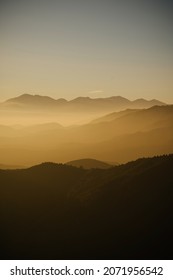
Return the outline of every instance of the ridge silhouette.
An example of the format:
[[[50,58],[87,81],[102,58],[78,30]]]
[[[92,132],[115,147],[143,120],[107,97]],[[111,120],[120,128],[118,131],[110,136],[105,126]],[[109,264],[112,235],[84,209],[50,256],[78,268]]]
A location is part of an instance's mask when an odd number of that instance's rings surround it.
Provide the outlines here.
[[[107,169],[93,169],[87,170],[62,164],[44,163],[27,169],[15,170],[0,170],[0,190],[1,210],[0,217],[2,229],[1,234],[1,241],[3,240],[1,248],[1,257],[8,259],[172,259],[173,255],[172,237],[173,233],[173,208],[172,204],[173,194],[173,154],[150,158],[142,158],[132,162]]]
[[[68,165],[77,167],[81,167],[85,169],[98,168],[103,169],[107,169],[111,167],[111,165],[105,162],[94,159],[90,159],[89,158],[85,159],[80,159],[71,161],[66,163]]]

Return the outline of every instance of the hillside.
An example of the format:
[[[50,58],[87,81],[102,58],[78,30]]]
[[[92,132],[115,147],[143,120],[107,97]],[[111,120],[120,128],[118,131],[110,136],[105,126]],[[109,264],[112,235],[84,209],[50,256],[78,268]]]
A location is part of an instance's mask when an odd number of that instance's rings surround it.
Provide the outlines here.
[[[1,233],[1,257],[9,259],[172,259],[173,211],[172,201],[173,197],[173,155],[169,155],[151,158],[144,158],[108,169],[95,169],[87,170],[66,165],[49,163],[45,163],[23,170],[0,170],[0,194],[1,208],[0,219],[2,228]]]
[[[56,123],[45,123],[28,126],[27,125],[19,127],[0,126],[0,145],[1,163],[7,165],[12,165],[31,166],[43,161],[64,162],[68,162],[75,159],[92,158],[106,162],[116,162],[123,163],[145,156],[145,157],[170,153],[173,153],[173,105],[155,106],[147,109],[129,110],[112,113],[85,125],[64,127]]]
[[[125,116],[126,116],[132,113],[137,112],[137,110],[139,111],[139,109],[125,109],[127,110],[125,110],[118,112],[114,112],[110,114],[106,115],[103,116],[99,118],[92,121],[91,124],[95,124],[103,122],[109,122],[122,117]]]
[[[109,164],[101,161],[99,161],[95,159],[78,159],[80,160],[76,160],[65,163],[68,165],[77,167],[81,167],[85,169],[90,169],[94,168],[97,169],[95,168],[102,169],[107,169],[111,167],[113,167]]]

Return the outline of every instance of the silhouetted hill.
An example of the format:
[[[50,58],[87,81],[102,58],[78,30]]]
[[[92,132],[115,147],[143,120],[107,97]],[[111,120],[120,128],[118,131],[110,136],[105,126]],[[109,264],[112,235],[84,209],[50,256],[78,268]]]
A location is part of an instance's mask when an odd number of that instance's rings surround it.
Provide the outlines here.
[[[167,155],[153,158],[142,158],[132,162],[107,169],[93,169],[87,170],[62,164],[46,163],[21,170],[0,170],[0,194],[1,210],[0,214],[1,230],[1,239],[3,243],[1,247],[1,257],[9,259],[173,259],[173,251],[172,239],[173,231],[173,155]]]
[[[94,168],[107,169],[111,167],[113,167],[109,164],[101,161],[99,161],[95,159],[78,159],[80,160],[75,160],[65,163],[68,165],[77,167],[81,167],[85,169],[90,169]]]

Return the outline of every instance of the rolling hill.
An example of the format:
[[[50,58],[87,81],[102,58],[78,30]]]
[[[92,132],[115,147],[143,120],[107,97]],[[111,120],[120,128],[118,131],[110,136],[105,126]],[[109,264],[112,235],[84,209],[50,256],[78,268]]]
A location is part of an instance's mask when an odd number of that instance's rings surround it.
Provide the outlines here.
[[[1,258],[6,259],[131,259],[172,259],[173,211],[172,201],[173,197],[173,155],[167,155],[159,157],[144,158],[108,169],[93,169],[87,170],[62,164],[46,163],[21,170],[0,170],[0,194],[1,210],[0,215],[1,227]]]
[[[99,161],[95,159],[78,159],[80,160],[75,160],[65,163],[68,165],[77,167],[81,167],[85,169],[90,169],[94,168],[97,169],[107,169],[111,167],[113,167],[109,164],[101,161]]]

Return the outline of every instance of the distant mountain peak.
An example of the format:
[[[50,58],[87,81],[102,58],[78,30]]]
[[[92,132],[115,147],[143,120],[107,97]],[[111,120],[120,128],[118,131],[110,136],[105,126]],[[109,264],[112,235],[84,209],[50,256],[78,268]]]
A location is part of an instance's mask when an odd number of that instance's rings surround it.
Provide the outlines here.
[[[11,103],[12,102],[19,102],[23,103],[28,102],[34,102],[39,100],[40,101],[49,101],[47,100],[55,101],[54,99],[48,96],[34,95],[29,94],[25,93],[26,94],[23,94],[14,98],[9,99],[5,102]]]
[[[84,96],[80,96],[71,100],[67,100],[63,98],[54,99],[54,98],[47,96],[37,95],[39,94],[33,95],[26,93],[21,95],[14,98],[8,99],[7,101],[0,104],[0,109],[4,110],[4,114],[9,111],[10,112],[15,112],[15,114],[20,114],[26,110],[26,112],[39,112],[43,113],[46,117],[45,112],[51,115],[52,113],[58,115],[65,115],[67,116],[66,120],[64,117],[65,122],[72,122],[74,119],[68,116],[75,116],[80,114],[79,118],[77,117],[75,121],[77,123],[91,121],[91,118],[99,117],[102,115],[108,114],[114,112],[119,112],[123,110],[130,109],[144,109],[149,108],[156,105],[161,106],[166,104],[155,99],[151,100],[146,100],[141,98],[133,101],[130,100],[121,96],[115,96],[100,98],[93,98]],[[80,121],[77,120],[80,118]]]
[[[99,98],[93,98],[86,96],[80,96],[68,101],[66,99],[62,98],[55,99],[49,96],[45,96],[36,94],[31,94],[25,93],[19,96],[6,100],[6,102],[17,102],[27,101],[25,102],[32,100],[32,101],[37,100],[50,100],[54,102],[59,101],[73,102],[80,101],[87,101],[106,100],[116,100],[120,101],[137,102],[152,102],[165,104],[165,103],[158,100],[157,99],[147,100],[143,98],[136,99],[132,101],[122,96],[114,96]]]

